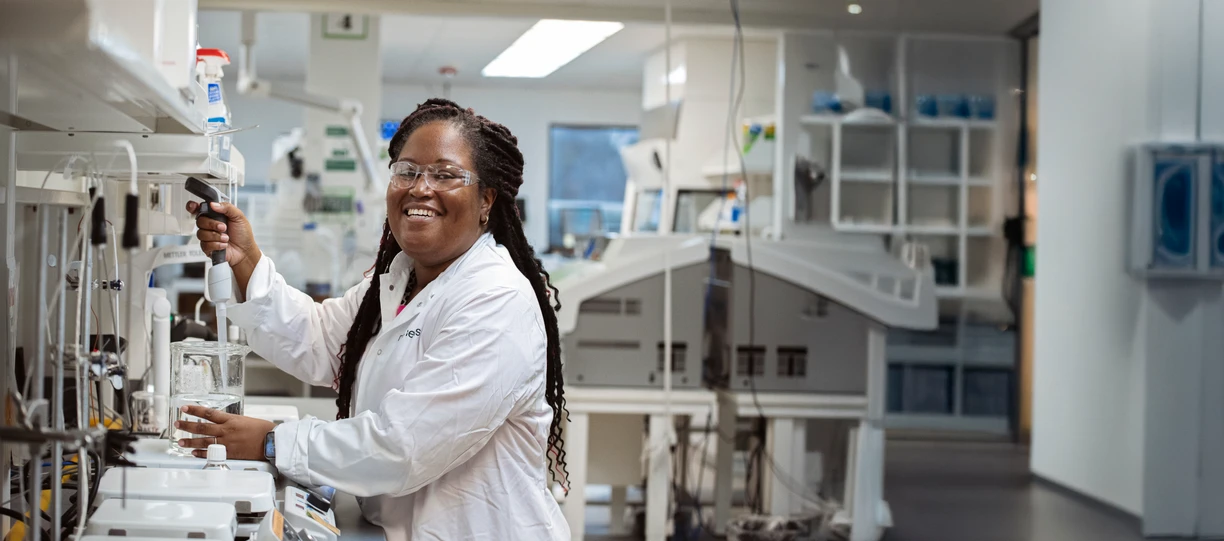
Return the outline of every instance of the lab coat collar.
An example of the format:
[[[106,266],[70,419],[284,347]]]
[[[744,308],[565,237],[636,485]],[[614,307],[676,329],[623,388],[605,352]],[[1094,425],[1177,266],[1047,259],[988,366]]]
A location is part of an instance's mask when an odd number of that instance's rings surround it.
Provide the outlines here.
[[[396,317],[399,304],[403,297],[409,274],[413,264],[412,258],[402,252],[394,257],[388,272],[380,276],[380,306],[385,329]],[[466,252],[456,260],[432,282],[424,288],[418,298],[423,299],[431,299],[432,295],[426,296],[427,292],[432,293],[445,286],[460,270],[476,251],[495,242],[491,233],[486,232],[480,236]],[[416,302],[404,310],[409,319],[424,307],[425,302]]]

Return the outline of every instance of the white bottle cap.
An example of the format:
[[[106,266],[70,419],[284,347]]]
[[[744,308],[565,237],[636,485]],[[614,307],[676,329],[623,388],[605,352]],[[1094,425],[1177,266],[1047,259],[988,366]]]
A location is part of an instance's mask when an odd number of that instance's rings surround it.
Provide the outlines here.
[[[227,460],[226,447],[221,444],[210,444],[207,449],[207,462],[224,462]]]

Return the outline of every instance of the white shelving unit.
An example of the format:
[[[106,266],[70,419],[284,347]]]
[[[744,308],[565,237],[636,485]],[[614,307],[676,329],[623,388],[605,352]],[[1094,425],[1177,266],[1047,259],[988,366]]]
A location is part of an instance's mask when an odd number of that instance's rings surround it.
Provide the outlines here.
[[[1006,347],[986,347],[991,339],[1008,334],[984,332],[1010,320],[1001,292],[1006,249],[1002,228],[1012,174],[1016,122],[1012,94],[1019,72],[1019,47],[1004,38],[838,33],[787,34],[783,40],[786,87],[783,92],[780,160],[801,156],[825,168],[827,184],[809,195],[814,224],[830,224],[839,232],[885,236],[893,243],[916,241],[928,246],[946,327],[935,333],[898,333],[889,344],[890,366],[906,375],[894,383],[922,395],[946,382],[945,403],[935,407],[909,398],[897,401],[888,426],[937,429],[955,428],[1007,432],[1007,413],[970,391],[990,387],[1010,377],[1015,355]],[[812,114],[813,92],[833,92],[840,49],[844,50],[854,76],[868,93],[887,92],[891,99],[890,118],[852,119],[854,115]],[[935,100],[947,95],[988,96],[994,100],[994,114],[989,118],[920,115],[915,104],[918,96]],[[783,175],[774,185],[785,187],[790,180]]]

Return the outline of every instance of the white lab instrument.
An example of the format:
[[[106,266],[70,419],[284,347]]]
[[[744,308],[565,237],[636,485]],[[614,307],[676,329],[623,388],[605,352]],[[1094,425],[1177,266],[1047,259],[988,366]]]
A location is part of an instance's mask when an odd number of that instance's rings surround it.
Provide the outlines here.
[[[276,487],[273,476],[265,472],[237,470],[196,470],[153,468],[112,468],[103,475],[98,484],[98,498],[103,501],[118,499],[174,502],[217,502],[230,505],[236,510],[238,517],[238,537],[248,537],[256,530],[264,515],[275,508]]]
[[[171,343],[171,375],[170,411],[172,420],[197,422],[201,419],[180,411],[183,406],[199,405],[237,415],[243,414],[244,388],[244,377],[243,362],[251,348],[240,344],[203,341],[184,341]],[[177,449],[177,439],[193,437],[188,433],[175,428],[172,438],[172,446]]]
[[[83,539],[89,539],[93,536],[106,536],[127,538],[205,539],[224,541],[232,541],[237,534],[238,526],[236,511],[233,504],[218,502],[149,501],[131,498],[126,501],[116,498],[103,501],[89,519]]]
[[[202,469],[207,464],[205,460],[181,453],[171,448],[171,440],[159,438],[140,438],[131,444],[133,451],[126,454],[125,458],[142,468],[185,469]],[[227,463],[231,470],[255,471],[268,473],[275,476],[277,472],[271,464],[260,460],[245,460],[227,459]]]
[[[286,520],[296,528],[304,530],[316,541],[337,541],[341,531],[336,526],[334,511],[329,504],[322,501],[305,490],[291,485],[285,488],[284,497],[284,513]],[[320,505],[326,508],[321,510]]]
[[[262,405],[244,404],[244,415],[269,421],[279,425],[286,422],[296,421],[300,418],[297,407],[288,405]]]

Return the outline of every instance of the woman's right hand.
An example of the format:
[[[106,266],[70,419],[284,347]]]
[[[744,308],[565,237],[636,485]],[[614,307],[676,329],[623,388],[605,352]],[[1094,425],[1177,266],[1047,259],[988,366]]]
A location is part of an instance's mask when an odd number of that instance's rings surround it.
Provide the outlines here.
[[[198,230],[196,235],[200,242],[200,247],[204,253],[209,254],[217,250],[226,250],[226,259],[233,270],[241,293],[245,293],[248,279],[262,255],[255,241],[250,223],[239,209],[230,203],[212,203],[212,211],[226,215],[228,224],[197,214],[196,223]],[[200,203],[190,200],[186,206],[187,210],[195,216],[200,209]]]

